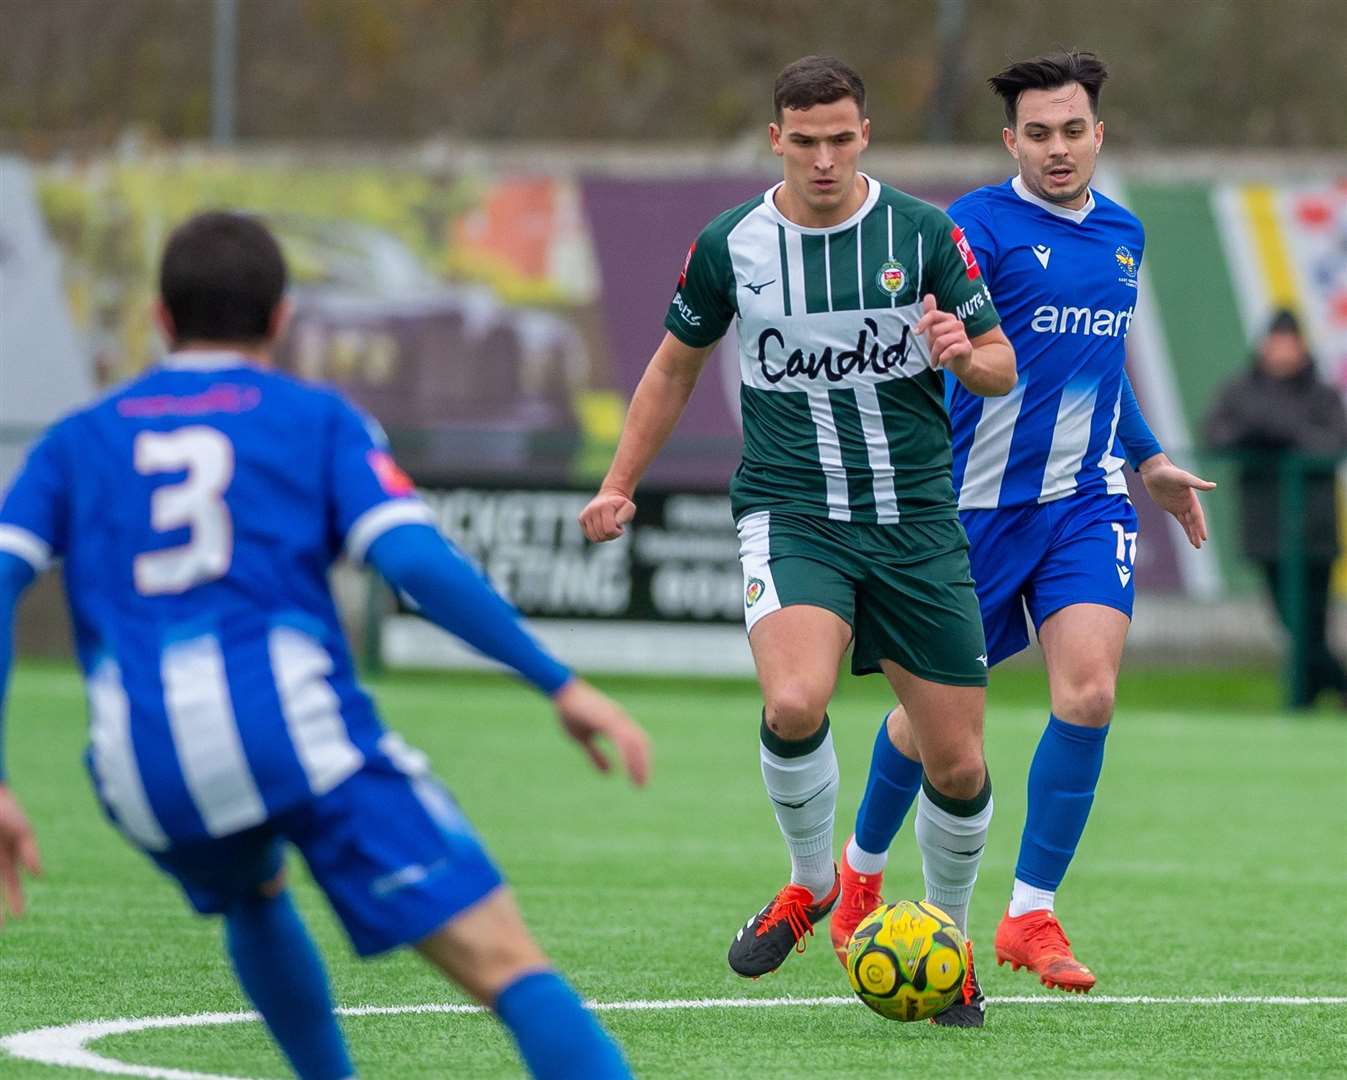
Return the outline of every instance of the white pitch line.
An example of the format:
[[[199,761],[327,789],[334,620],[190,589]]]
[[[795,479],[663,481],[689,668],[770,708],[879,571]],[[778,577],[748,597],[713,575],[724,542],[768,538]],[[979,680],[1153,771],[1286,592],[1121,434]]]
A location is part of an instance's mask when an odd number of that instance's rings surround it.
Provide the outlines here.
[[[193,1014],[80,1022],[19,1032],[0,1039],[0,1049],[20,1060],[151,1080],[249,1080],[241,1077],[122,1062],[103,1056],[88,1048],[88,1044],[110,1036],[146,1030],[245,1023],[261,1019],[253,1012]],[[1292,1007],[1321,1006],[1347,1006],[1347,996],[1130,996],[1042,994],[987,998],[990,1004],[1083,1006],[1088,1005],[1148,1005],[1201,1006],[1256,1005]],[[697,1010],[728,1008],[827,1007],[860,1004],[855,996],[657,999],[586,1003],[586,1007],[597,1012]],[[479,1014],[487,1011],[479,1006],[454,1003],[395,1006],[357,1006],[336,1008],[338,1015],[354,1017],[413,1014]]]

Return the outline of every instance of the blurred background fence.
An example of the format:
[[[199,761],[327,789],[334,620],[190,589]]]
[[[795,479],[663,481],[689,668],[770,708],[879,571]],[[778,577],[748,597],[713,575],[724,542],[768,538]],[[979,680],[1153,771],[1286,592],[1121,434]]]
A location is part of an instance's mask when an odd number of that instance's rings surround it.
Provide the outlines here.
[[[1143,408],[1171,456],[1222,483],[1207,500],[1213,543],[1195,554],[1142,494],[1134,656],[1270,664],[1285,653],[1282,635],[1234,538],[1234,464],[1203,447],[1200,424],[1217,386],[1250,363],[1250,347],[1276,308],[1296,310],[1322,378],[1347,388],[1347,4],[1304,0],[1270,3],[943,2],[798,4],[696,3],[510,0],[494,3],[339,0],[0,0],[0,484],[41,424],[150,362],[161,349],[148,321],[158,249],[173,224],[202,207],[228,205],[262,213],[281,235],[294,275],[295,318],[281,355],[290,370],[338,384],[385,425],[402,462],[425,489],[443,525],[568,657],[585,666],[747,671],[739,613],[741,579],[724,486],[738,456],[737,365],[730,346],[716,353],[674,438],[651,472],[632,536],[613,546],[585,546],[574,517],[611,455],[629,396],[662,332],[662,320],[687,244],[708,219],[780,178],[765,138],[774,72],[801,52],[837,51],[867,76],[875,139],[864,165],[871,174],[942,206],[972,187],[1008,176],[999,105],[980,82],[1009,58],[1063,44],[1098,49],[1115,71],[1102,100],[1107,140],[1097,187],[1136,211],[1149,230],[1127,362]],[[356,624],[372,611],[389,661],[433,664],[461,659],[446,641],[406,616],[385,619],[387,600],[352,580],[342,585]],[[55,593],[48,588],[26,606],[21,643],[40,650],[56,640]]]

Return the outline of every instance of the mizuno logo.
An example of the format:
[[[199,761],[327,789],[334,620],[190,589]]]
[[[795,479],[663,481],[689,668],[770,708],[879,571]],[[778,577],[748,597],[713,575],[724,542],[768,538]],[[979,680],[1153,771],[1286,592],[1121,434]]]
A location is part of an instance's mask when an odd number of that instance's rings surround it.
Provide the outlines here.
[[[1051,249],[1045,245],[1039,244],[1033,247],[1033,252],[1042,267],[1042,268],[1047,269],[1051,253]]]
[[[760,295],[763,289],[769,285],[775,283],[776,279],[769,279],[771,280],[759,284],[751,283],[753,282],[746,283],[745,287],[753,291],[755,295]]]
[[[1132,575],[1132,571],[1120,564],[1116,566],[1121,586],[1125,588],[1128,584]]]
[[[989,666],[988,665],[988,658],[986,653],[978,655],[975,659],[979,662],[985,667]]]

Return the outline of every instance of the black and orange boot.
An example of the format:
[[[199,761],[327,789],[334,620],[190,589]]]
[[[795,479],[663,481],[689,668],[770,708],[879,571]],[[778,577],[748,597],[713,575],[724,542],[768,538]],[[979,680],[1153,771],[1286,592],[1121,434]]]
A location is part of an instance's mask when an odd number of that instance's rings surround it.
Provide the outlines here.
[[[749,920],[738,932],[729,949],[728,958],[730,967],[740,976],[756,978],[776,970],[793,950],[803,953],[807,934],[812,936],[814,925],[829,914],[837,903],[840,892],[840,879],[835,868],[834,884],[829,893],[816,903],[808,887],[790,883],[780,890],[769,904]]]

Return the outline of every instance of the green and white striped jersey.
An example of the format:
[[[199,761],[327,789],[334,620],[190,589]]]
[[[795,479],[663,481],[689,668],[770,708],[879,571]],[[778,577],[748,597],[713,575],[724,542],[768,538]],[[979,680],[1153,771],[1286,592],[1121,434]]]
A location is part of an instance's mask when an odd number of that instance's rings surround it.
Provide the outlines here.
[[[944,211],[866,176],[869,191],[862,207],[846,222],[827,228],[805,228],[785,219],[774,203],[777,187],[713,219],[691,247],[664,325],[681,341],[696,348],[717,342],[737,316],[744,443],[742,460],[730,485],[735,518],[752,511],[777,508],[844,521],[890,523],[955,517],[949,423],[944,402],[943,373],[930,369],[928,342],[914,331],[924,293],[933,293],[941,310],[957,313],[973,338],[1000,323],[971,250]]]

